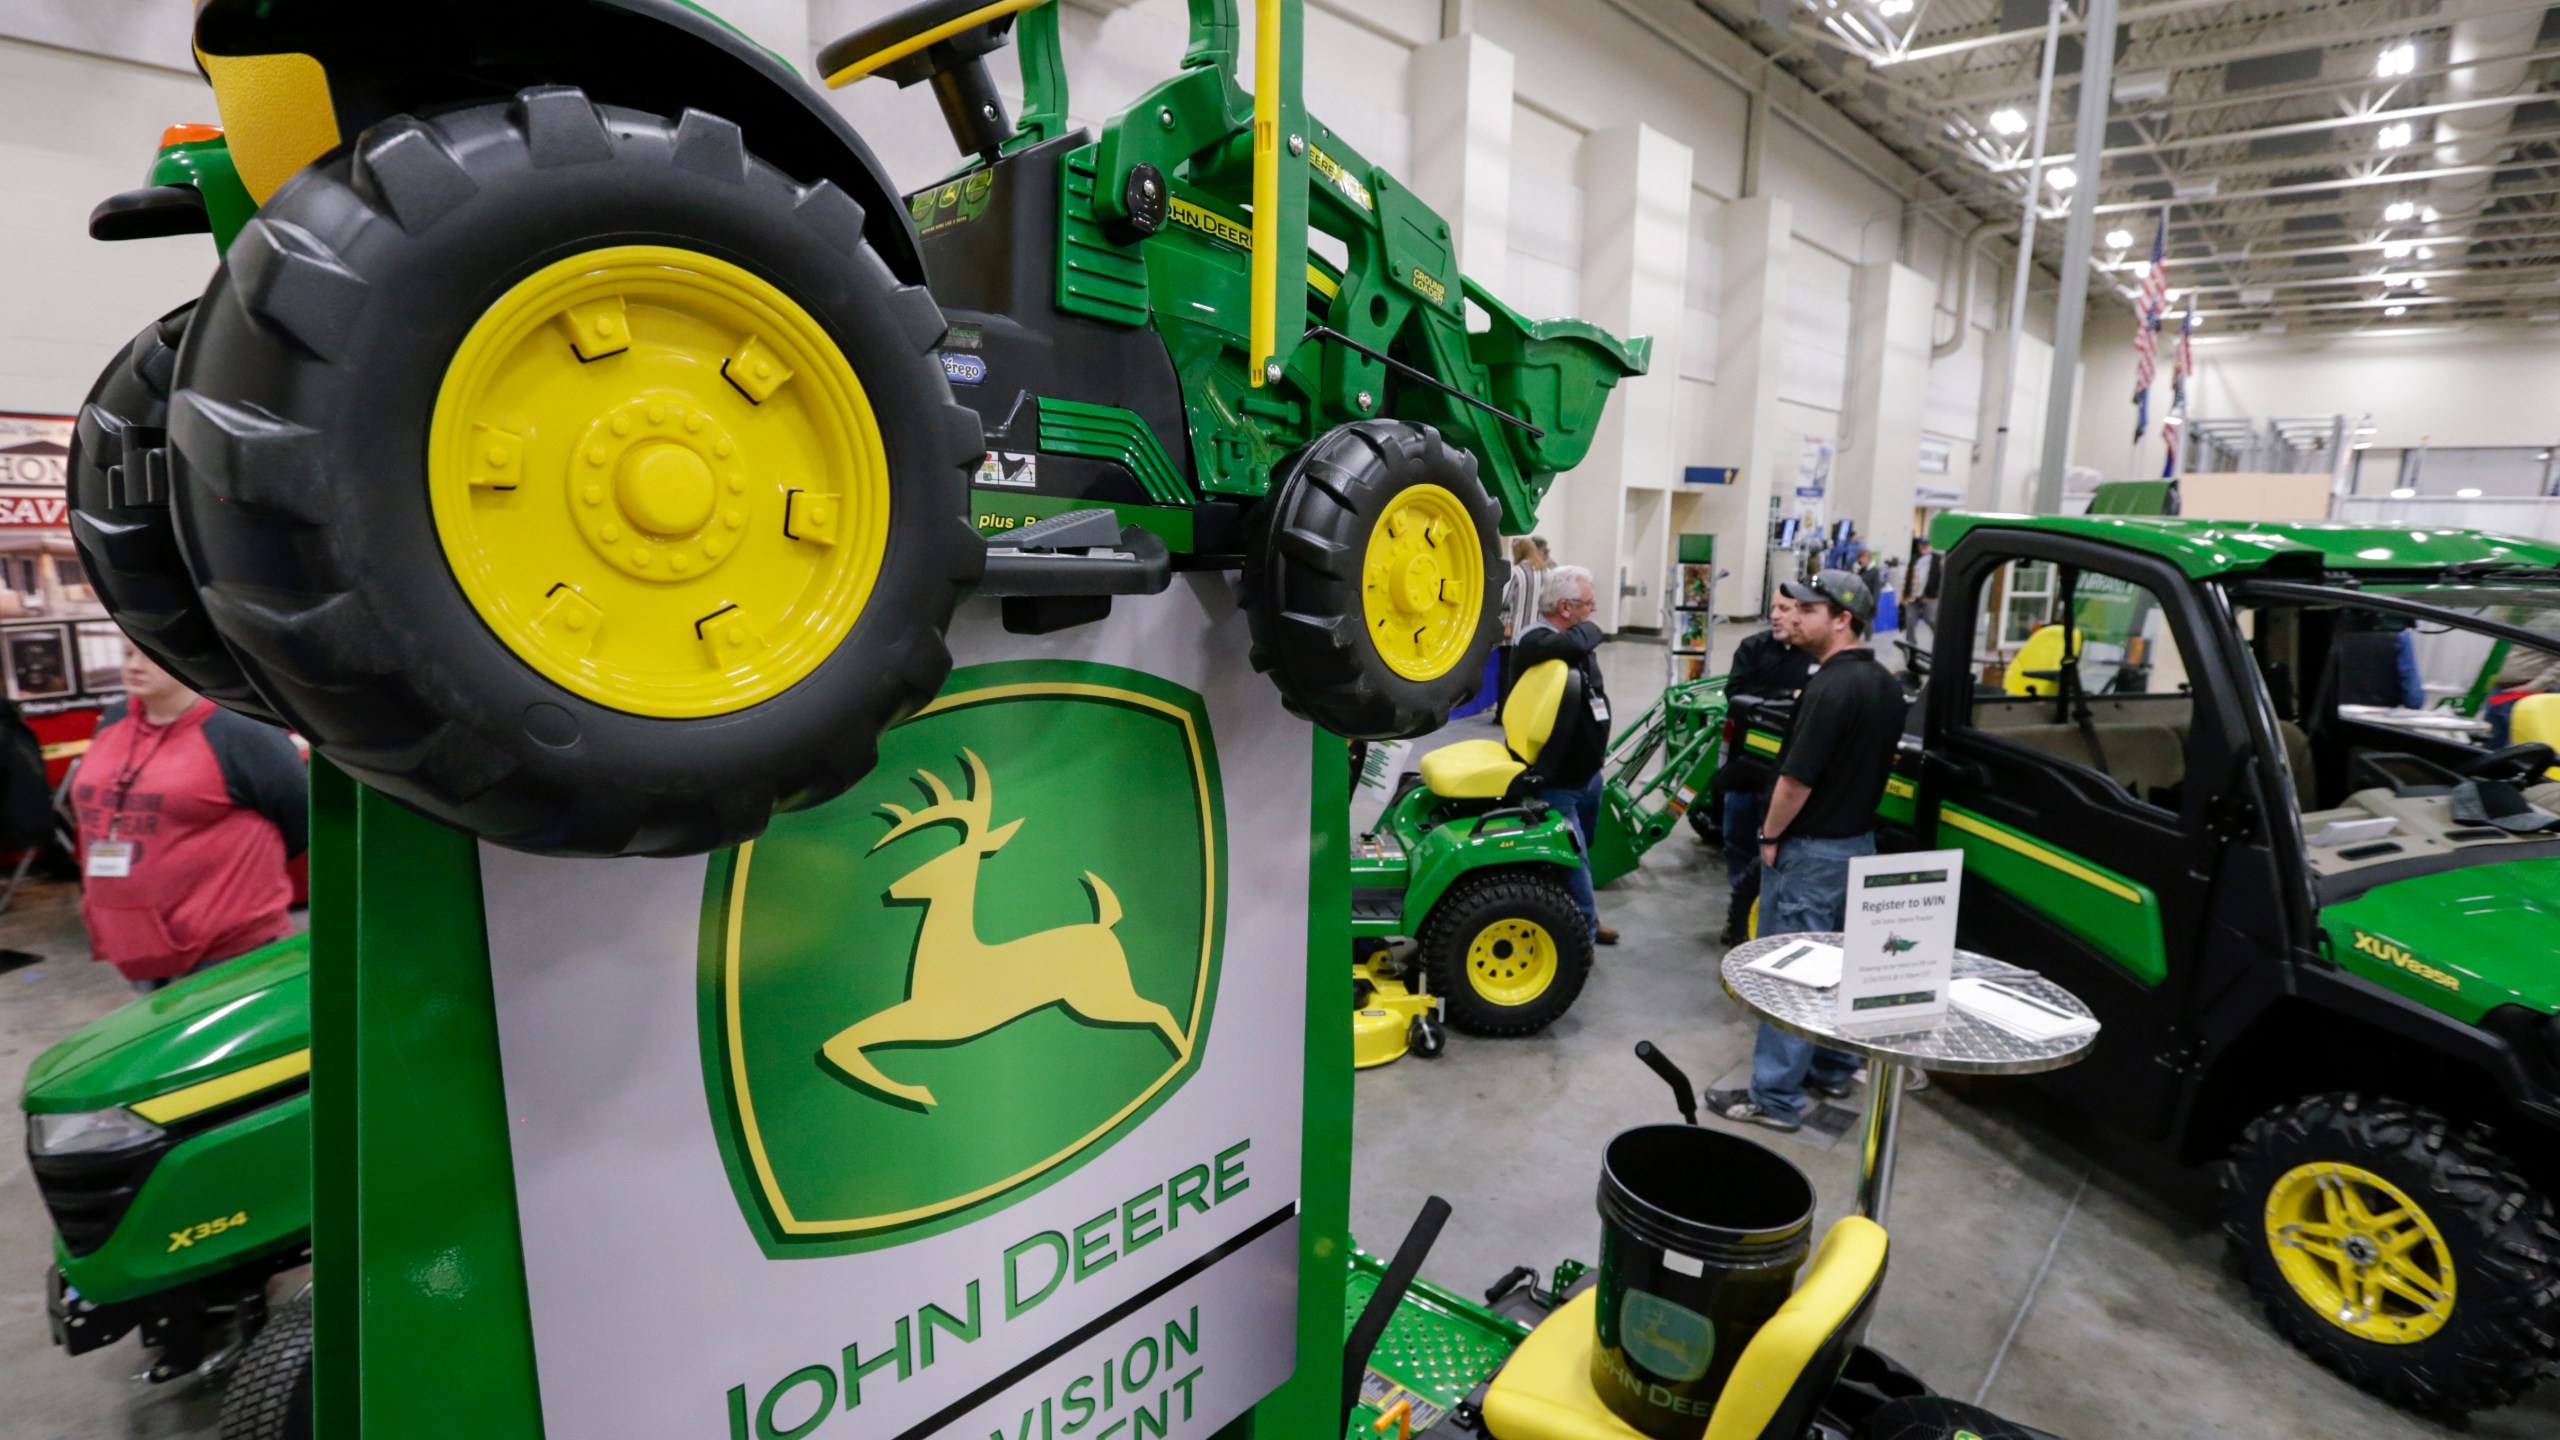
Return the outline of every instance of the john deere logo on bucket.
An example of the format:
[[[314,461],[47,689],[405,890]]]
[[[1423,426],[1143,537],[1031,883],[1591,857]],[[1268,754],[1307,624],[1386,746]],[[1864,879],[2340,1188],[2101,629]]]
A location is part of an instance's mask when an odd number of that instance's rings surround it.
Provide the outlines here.
[[[1002,1208],[1099,1154],[1194,1074],[1209,1040],[1223,918],[1226,849],[1218,765],[1200,697],[1139,672],[1074,662],[1017,662],[959,670],[933,705],[883,736],[875,771],[835,803],[778,818],[764,837],[713,863],[706,896],[702,973],[703,1056],[716,1127],[740,1202],[769,1255],[838,1254],[903,1242]]]

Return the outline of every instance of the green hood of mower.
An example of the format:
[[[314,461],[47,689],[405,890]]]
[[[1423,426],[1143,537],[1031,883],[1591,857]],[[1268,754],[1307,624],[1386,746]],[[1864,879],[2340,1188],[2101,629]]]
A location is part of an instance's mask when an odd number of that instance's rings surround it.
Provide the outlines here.
[[[28,1112],[83,1112],[130,1104],[309,1048],[308,936],[295,936],[136,1000],[74,1032],[38,1057],[27,1074],[21,1107]]]
[[[2498,1005],[2519,1004],[2540,1012],[2560,1011],[2560,860],[2536,859],[2471,865],[2385,884],[2321,912],[2332,958],[2343,967],[2458,1018],[2473,1022]]]

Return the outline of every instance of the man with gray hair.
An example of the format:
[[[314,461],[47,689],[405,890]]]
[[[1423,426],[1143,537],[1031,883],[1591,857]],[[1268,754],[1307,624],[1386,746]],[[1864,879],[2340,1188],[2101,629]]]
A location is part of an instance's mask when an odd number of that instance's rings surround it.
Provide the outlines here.
[[[1547,660],[1561,660],[1581,675],[1586,713],[1559,719],[1558,734],[1539,758],[1549,782],[1538,798],[1572,817],[1585,859],[1573,874],[1570,887],[1595,944],[1614,945],[1619,935],[1599,923],[1587,855],[1596,838],[1611,716],[1596,649],[1608,639],[1593,620],[1597,604],[1590,570],[1565,564],[1548,570],[1539,577],[1538,618],[1515,642],[1519,673]]]

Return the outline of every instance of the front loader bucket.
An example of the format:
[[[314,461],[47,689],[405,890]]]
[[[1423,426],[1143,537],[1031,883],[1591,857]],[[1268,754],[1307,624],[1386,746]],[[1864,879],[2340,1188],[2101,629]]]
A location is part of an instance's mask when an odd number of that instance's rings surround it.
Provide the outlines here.
[[[1467,336],[1472,357],[1490,371],[1493,405],[1529,423],[1540,433],[1506,425],[1502,430],[1524,470],[1537,482],[1580,464],[1590,449],[1610,391],[1620,379],[1647,372],[1651,340],[1646,336],[1623,342],[1596,325],[1571,318],[1529,322],[1470,279],[1464,282],[1465,294],[1491,317],[1491,329]]]

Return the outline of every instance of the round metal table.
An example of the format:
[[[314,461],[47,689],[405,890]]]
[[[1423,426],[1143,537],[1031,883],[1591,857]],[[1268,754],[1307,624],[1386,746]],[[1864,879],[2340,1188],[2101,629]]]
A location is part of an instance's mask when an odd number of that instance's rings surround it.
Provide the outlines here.
[[[1949,1007],[1945,1020],[1932,1029],[1897,1034],[1852,1035],[1836,1028],[1836,988],[1815,989],[1744,968],[1781,947],[1809,940],[1838,946],[1843,937],[1835,931],[1765,936],[1736,945],[1725,956],[1720,970],[1723,988],[1738,1003],[1777,1028],[1826,1047],[1861,1055],[1870,1062],[1869,1102],[1860,1167],[1859,1212],[1882,1224],[1889,1200],[1905,1067],[1971,1075],[2020,1075],[2063,1068],[2085,1057],[2096,1034],[2051,1041],[2033,1041]],[[2034,972],[1962,949],[1955,953],[1952,976],[1998,980],[2044,1003],[2084,1016],[2091,1013],[2077,997]]]

